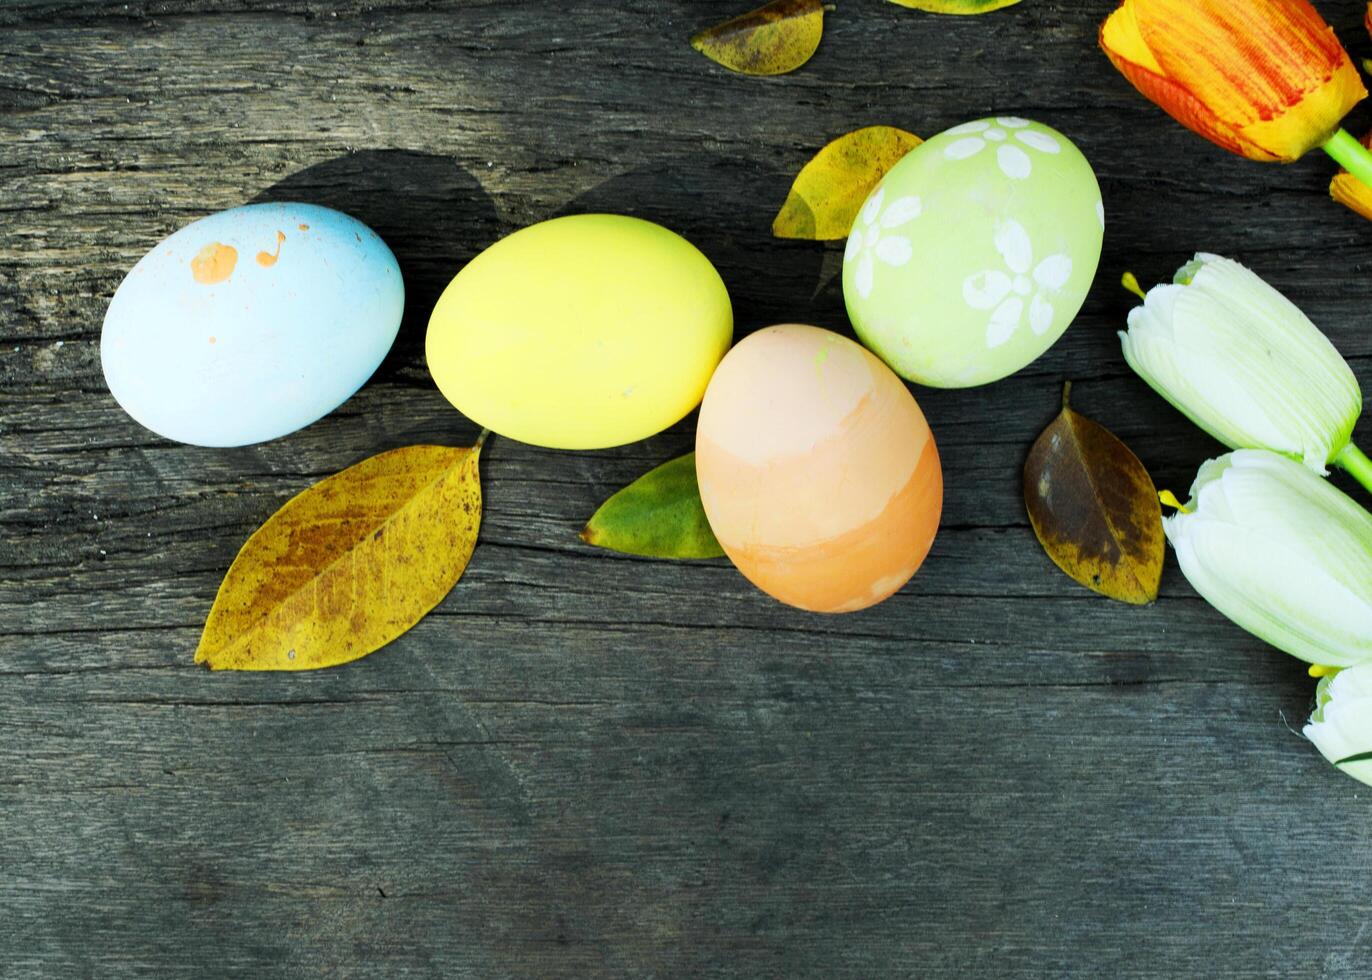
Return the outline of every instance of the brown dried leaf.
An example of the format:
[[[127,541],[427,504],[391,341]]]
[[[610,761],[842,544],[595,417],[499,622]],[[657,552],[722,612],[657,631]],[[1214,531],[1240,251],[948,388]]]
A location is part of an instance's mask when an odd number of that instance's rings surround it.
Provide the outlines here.
[[[411,446],[376,455],[312,486],[287,502],[247,541],[227,573],[210,612],[194,659],[216,670],[305,670],[336,665],[363,657],[407,631],[444,598],[464,572],[475,544],[482,515],[477,447]]]
[[[697,33],[691,39],[692,48],[730,70],[751,75],[776,75],[793,71],[808,61],[818,47],[822,33],[824,7],[820,0],[773,0],[763,6]]]
[[[1068,407],[1070,383],[1064,387],[1062,412],[1040,435],[1030,450],[1024,469],[1024,499],[1033,530],[1050,558],[1071,578],[1101,594],[1131,604],[1148,604],[1157,598],[1165,550],[1159,499],[1151,478],[1135,454],[1111,432]]]

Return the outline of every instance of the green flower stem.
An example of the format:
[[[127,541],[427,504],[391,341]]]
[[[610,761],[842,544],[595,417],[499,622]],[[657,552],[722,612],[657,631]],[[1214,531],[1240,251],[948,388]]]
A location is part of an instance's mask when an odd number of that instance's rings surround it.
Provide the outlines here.
[[[1334,458],[1333,463],[1352,475],[1367,491],[1372,492],[1372,460],[1350,441]]]
[[[1323,146],[1324,150],[1350,173],[1359,179],[1364,184],[1372,188],[1372,153],[1344,129],[1339,129]]]

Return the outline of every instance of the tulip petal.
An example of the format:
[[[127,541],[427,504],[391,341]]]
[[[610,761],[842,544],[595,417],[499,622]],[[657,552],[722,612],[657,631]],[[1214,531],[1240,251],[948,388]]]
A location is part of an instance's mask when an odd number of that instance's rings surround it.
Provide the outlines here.
[[[1340,171],[1331,180],[1329,191],[1331,198],[1365,218],[1372,220],[1372,189],[1346,171]]]
[[[1099,44],[1116,68],[1140,93],[1163,109],[1184,126],[1232,153],[1247,156],[1250,151],[1232,128],[1225,125],[1202,101],[1181,85],[1167,78],[1137,34],[1124,34],[1124,25],[1132,26],[1137,31],[1130,4],[1126,3],[1107,19],[1101,30]]]
[[[1346,774],[1372,786],[1372,720],[1372,663],[1364,663],[1341,670],[1335,674],[1321,679],[1316,692],[1317,706],[1303,732],[1327,760],[1337,765]]]
[[[1102,23],[1099,35],[1100,46],[1112,60],[1119,57],[1149,73],[1160,76],[1166,74],[1145,41],[1138,20],[1138,0],[1123,0],[1119,7]]]

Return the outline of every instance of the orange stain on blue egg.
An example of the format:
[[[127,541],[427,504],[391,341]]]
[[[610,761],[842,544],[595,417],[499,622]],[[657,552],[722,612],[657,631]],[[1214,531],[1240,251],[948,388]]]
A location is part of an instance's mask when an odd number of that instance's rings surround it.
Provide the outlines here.
[[[259,265],[265,267],[270,267],[275,265],[279,258],[282,246],[286,238],[284,232],[278,230],[276,234],[276,249],[274,253],[269,253],[265,251],[259,251],[256,256],[256,260]]]
[[[190,262],[193,278],[199,283],[208,285],[224,281],[231,276],[237,261],[237,250],[231,246],[216,242],[211,242],[203,247]]]

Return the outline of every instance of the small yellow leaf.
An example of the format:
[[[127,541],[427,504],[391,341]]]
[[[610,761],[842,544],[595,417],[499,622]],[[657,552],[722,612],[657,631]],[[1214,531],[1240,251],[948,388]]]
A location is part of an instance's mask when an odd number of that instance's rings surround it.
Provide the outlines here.
[[[861,206],[872,190],[892,166],[923,141],[907,131],[888,126],[872,126],[850,132],[828,143],[801,169],[772,225],[772,234],[777,238],[819,240],[843,239],[847,236]]]
[[[808,61],[818,47],[822,33],[824,8],[820,0],[773,0],[763,6],[697,33],[691,39],[692,48],[730,70],[751,75],[775,75],[793,71]]]
[[[958,15],[972,15],[984,13],[1014,5],[1021,0],[891,0],[889,1],[905,7],[935,13]]]
[[[250,537],[224,577],[194,658],[216,670],[306,670],[337,665],[366,656],[408,630],[445,597],[465,570],[476,541],[481,515],[478,446],[470,448],[411,446],[376,455],[318,483],[291,499]]]

